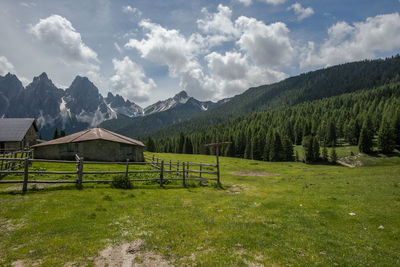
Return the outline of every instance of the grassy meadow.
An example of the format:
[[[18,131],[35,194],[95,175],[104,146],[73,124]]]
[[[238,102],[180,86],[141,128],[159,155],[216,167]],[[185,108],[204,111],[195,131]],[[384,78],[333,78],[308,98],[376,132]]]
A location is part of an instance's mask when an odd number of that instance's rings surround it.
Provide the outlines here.
[[[363,165],[354,169],[338,165],[308,165],[298,162],[273,163],[221,157],[222,188],[218,188],[211,181],[207,187],[193,182],[184,187],[178,182],[167,184],[161,189],[157,183],[134,183],[134,188],[129,190],[115,189],[106,184],[84,184],[83,190],[77,190],[73,184],[30,190],[25,194],[21,194],[20,185],[0,185],[0,266],[10,266],[18,262],[28,266],[38,265],[49,266],[92,266],[95,258],[105,247],[139,239],[146,240],[145,249],[161,256],[172,265],[225,266],[393,266],[400,264],[400,157],[373,157],[363,156],[360,160]],[[215,157],[202,155],[156,154],[160,158],[194,162],[215,163]],[[35,162],[32,168],[41,169],[74,170],[74,165],[49,165]],[[114,170],[118,167],[91,166],[91,169]],[[44,176],[36,179],[55,179],[58,177]],[[10,176],[5,179],[21,179],[21,176]],[[339,149],[339,156],[349,155]],[[72,175],[57,179],[76,178]],[[262,171],[265,176],[256,176]]]

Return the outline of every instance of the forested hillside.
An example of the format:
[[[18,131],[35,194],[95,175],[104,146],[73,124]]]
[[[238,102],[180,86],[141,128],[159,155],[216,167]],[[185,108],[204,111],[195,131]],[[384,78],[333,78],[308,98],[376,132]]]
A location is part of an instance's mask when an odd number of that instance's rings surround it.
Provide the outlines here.
[[[382,152],[388,153],[392,152],[396,145],[400,146],[400,83],[396,82],[375,88],[312,101],[305,101],[300,104],[276,110],[254,112],[202,130],[188,134],[181,133],[180,136],[169,137],[161,139],[148,139],[148,149],[162,152],[210,154],[210,151],[203,145],[215,140],[216,132],[221,140],[228,140],[232,142],[222,153],[228,156],[270,161],[294,160],[293,144],[303,144],[306,150],[310,149],[309,161],[317,160],[319,156],[319,147],[337,145],[338,139],[343,139],[353,145],[359,145],[361,151],[368,153],[372,147],[372,139],[377,134],[377,145]],[[311,154],[316,149],[318,154]]]
[[[206,112],[190,120],[170,126],[149,135],[155,138],[161,138],[171,136],[177,136],[181,132],[188,133],[200,130],[225,121],[253,112],[260,111],[269,111],[292,106],[305,102],[344,94],[375,87],[392,82],[400,81],[400,55],[391,58],[374,60],[368,60],[344,64],[299,75],[274,84],[251,88],[245,92],[232,98],[230,101],[208,112]]]

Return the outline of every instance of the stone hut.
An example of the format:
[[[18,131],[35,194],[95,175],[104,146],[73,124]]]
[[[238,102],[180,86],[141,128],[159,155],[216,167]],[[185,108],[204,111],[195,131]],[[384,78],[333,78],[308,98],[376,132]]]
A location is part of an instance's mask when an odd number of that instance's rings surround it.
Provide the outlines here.
[[[33,146],[34,150],[34,158],[41,159],[75,160],[75,154],[77,154],[85,160],[94,161],[107,161],[111,162],[116,161],[126,161],[128,158],[130,161],[141,162],[145,161],[143,153],[144,147],[143,143],[134,139],[124,136],[102,128],[93,128],[83,131]]]
[[[0,118],[0,151],[13,151],[22,150],[36,144],[36,133],[38,129],[35,119],[31,118]]]

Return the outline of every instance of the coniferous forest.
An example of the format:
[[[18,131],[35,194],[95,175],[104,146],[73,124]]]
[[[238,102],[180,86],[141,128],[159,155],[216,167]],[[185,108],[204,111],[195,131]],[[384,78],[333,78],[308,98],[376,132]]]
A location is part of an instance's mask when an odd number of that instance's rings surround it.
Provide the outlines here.
[[[147,137],[148,151],[195,154],[210,154],[215,153],[203,145],[215,141],[217,133],[220,140],[233,142],[222,150],[222,155],[226,156],[268,161],[290,161],[295,160],[293,145],[302,145],[306,162],[318,161],[324,158],[324,148],[338,146],[345,142],[351,145],[358,145],[360,152],[369,153],[373,152],[373,146],[377,146],[379,151],[385,153],[392,153],[396,146],[400,146],[400,82],[390,82],[382,86],[375,88],[312,101],[306,101],[300,104],[285,108],[268,111],[259,111],[233,119],[223,123],[214,125],[205,129],[188,133],[181,133],[177,136],[155,139]]]

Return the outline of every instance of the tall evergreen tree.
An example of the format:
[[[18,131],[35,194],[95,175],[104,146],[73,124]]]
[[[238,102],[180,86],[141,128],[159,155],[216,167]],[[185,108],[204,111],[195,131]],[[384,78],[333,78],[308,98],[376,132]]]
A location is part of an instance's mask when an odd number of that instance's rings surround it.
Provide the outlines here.
[[[62,129],[60,132],[60,137],[62,137],[66,136],[66,132],[65,129]]]
[[[184,154],[193,154],[193,147],[191,139],[189,137],[185,137],[184,147],[183,152],[184,150]]]
[[[283,160],[288,161],[293,161],[293,144],[291,140],[290,140],[288,136],[284,136],[282,140],[283,152]]]
[[[400,111],[397,111],[395,117],[393,121],[393,128],[395,135],[395,142],[398,147],[400,147]]]
[[[336,127],[334,121],[331,119],[329,122],[328,129],[326,133],[327,135],[325,140],[328,145],[335,146],[337,142]]]
[[[371,132],[373,131],[369,128],[368,123],[368,121],[365,121],[361,130],[360,134],[358,148],[359,146],[359,151],[363,153],[367,153],[368,154],[372,152],[373,142],[373,135]]]
[[[184,151],[185,136],[183,132],[181,132],[179,137],[178,150],[177,152],[179,153],[183,153]]]
[[[378,148],[385,154],[393,152],[395,145],[395,135],[392,126],[386,118],[382,121],[378,134]]]
[[[156,152],[156,148],[155,143],[153,138],[149,137],[147,141],[147,151],[152,152]]]
[[[315,135],[312,139],[313,145],[312,143],[313,157],[313,161],[319,161],[320,157],[320,150],[319,141],[317,137]]]
[[[326,146],[325,143],[324,143],[322,151],[322,160],[326,162],[327,160],[328,162],[328,151]]]
[[[272,147],[270,154],[270,160],[273,161],[281,161],[283,158],[282,153],[283,155],[283,151],[282,144],[280,136],[278,132],[275,132],[273,136]]]
[[[53,139],[56,139],[60,137],[59,134],[58,129],[57,127],[54,131],[53,135]]]
[[[332,163],[336,163],[338,159],[338,158],[335,147],[333,147],[331,151],[331,156],[330,154],[331,161]]]
[[[313,155],[314,157],[313,150],[313,146],[312,148],[313,143],[312,136],[310,135],[303,137],[302,145],[303,149],[303,157],[305,162],[308,163],[313,161]]]

